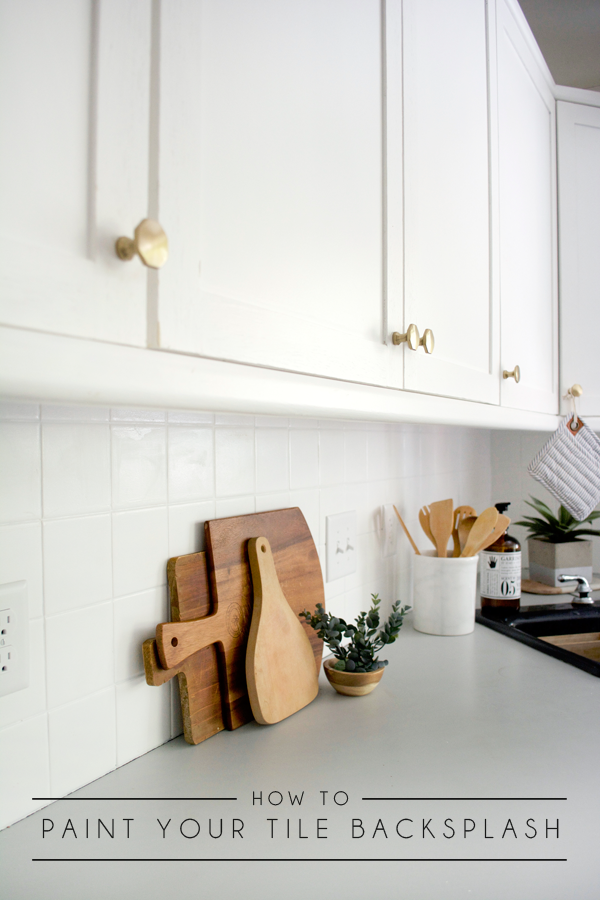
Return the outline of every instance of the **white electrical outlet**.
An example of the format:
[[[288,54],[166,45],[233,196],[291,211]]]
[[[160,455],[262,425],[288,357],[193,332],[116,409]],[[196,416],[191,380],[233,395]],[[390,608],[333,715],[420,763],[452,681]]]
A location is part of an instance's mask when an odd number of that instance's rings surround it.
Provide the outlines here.
[[[356,571],[356,511],[351,511],[326,517],[326,546],[327,582],[330,582]]]
[[[27,586],[25,581],[0,585],[0,696],[24,689],[29,685],[29,630],[27,600]]]
[[[396,518],[393,504],[387,504],[382,507],[383,536],[382,537],[382,557],[386,558],[392,556],[396,553]]]

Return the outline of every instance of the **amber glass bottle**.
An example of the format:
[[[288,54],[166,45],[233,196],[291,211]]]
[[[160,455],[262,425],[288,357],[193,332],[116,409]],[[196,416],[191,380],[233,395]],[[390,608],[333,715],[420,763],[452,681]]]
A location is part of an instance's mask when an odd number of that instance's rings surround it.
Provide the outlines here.
[[[480,551],[480,589],[482,609],[487,608],[502,608],[508,610],[518,610],[520,606],[521,588],[521,544],[506,531],[484,551]],[[511,503],[495,503],[499,513],[504,513]]]

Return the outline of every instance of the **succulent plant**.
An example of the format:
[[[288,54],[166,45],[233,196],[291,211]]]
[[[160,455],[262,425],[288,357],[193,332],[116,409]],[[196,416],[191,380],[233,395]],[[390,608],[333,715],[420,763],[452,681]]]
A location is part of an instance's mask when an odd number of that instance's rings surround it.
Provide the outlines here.
[[[578,521],[561,504],[557,517],[553,514],[551,509],[540,500],[531,496],[531,502],[524,501],[539,513],[541,517],[529,516],[514,524],[528,528],[530,537],[553,543],[560,543],[576,541],[586,536],[600,536],[600,531],[579,526],[589,523],[600,517],[600,511],[594,511],[584,520]]]
[[[384,646],[392,643],[397,639],[405,615],[411,607],[400,608],[400,600],[394,604],[387,622],[380,629],[380,599],[378,594],[371,594],[372,605],[368,612],[362,611],[353,624],[348,624],[342,619],[326,612],[322,604],[318,603],[314,615],[305,610],[300,614],[326,644],[338,661],[332,667],[338,670],[352,672],[370,672],[388,665],[388,660],[380,660],[375,654]],[[349,643],[341,644],[346,637],[350,639]]]

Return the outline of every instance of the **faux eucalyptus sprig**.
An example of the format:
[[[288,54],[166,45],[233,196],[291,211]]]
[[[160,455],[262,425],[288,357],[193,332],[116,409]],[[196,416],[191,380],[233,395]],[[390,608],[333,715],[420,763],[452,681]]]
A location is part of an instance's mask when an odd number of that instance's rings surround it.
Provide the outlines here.
[[[562,543],[576,541],[585,536],[600,536],[600,531],[588,528],[579,527],[600,517],[600,511],[594,511],[585,519],[580,522],[576,519],[561,505],[557,517],[553,514],[551,509],[539,499],[531,497],[531,502],[525,501],[530,507],[540,513],[541,517],[529,516],[514,524],[528,528],[530,537],[553,543]]]
[[[392,643],[397,639],[405,615],[411,607],[400,607],[400,600],[394,604],[388,620],[378,632],[380,621],[380,599],[378,594],[371,594],[372,606],[368,612],[362,611],[355,621],[355,625],[346,623],[343,619],[330,615],[319,602],[314,615],[305,610],[300,614],[326,644],[338,661],[332,667],[338,670],[352,672],[367,672],[388,666],[388,660],[380,660],[375,654],[384,646]],[[343,646],[342,641],[347,638],[351,640]]]

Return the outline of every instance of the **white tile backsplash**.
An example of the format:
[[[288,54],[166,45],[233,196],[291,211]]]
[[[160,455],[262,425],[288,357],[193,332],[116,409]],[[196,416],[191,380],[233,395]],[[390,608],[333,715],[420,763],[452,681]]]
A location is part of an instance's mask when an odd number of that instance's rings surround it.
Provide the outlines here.
[[[5,421],[0,423],[0,520],[5,523],[38,519],[41,512],[41,457],[39,424],[31,422],[17,422]]]
[[[87,784],[114,768],[116,763],[116,738],[115,687],[87,696],[82,700],[63,706],[49,713],[50,776],[52,796],[61,797]]]
[[[44,517],[67,516],[110,509],[110,430],[108,425],[71,422],[67,424],[47,423],[42,426],[43,496]]]
[[[107,687],[114,683],[114,672],[113,603],[106,603],[46,618],[46,644],[48,709],[52,709]]]
[[[43,533],[44,547],[44,583],[46,616],[112,599],[112,543],[110,514],[96,516],[67,518],[45,521]]]
[[[327,603],[337,614],[352,618],[368,604],[371,592],[380,592],[385,605],[398,598],[410,604],[413,554],[403,533],[398,532],[396,556],[382,560],[378,513],[382,503],[395,502],[420,546],[425,546],[416,515],[421,504],[448,496],[480,508],[492,502],[497,486],[521,498],[529,477],[518,467],[543,436],[509,439],[513,457],[506,457],[499,436],[473,429],[208,413],[201,411],[113,409],[7,403],[0,404],[0,583],[25,579],[28,585],[31,638],[31,674],[29,688],[0,699],[0,749],[8,760],[16,759],[16,780],[8,784],[3,826],[45,804],[30,797],[61,796],[181,733],[176,684],[151,689],[144,681],[141,644],[167,616],[166,564],[169,557],[204,550],[204,521],[215,518],[297,506],[302,510],[317,546],[325,575],[325,516],[354,509],[357,517],[357,572],[326,586]],[[492,484],[492,457],[502,480]]]

